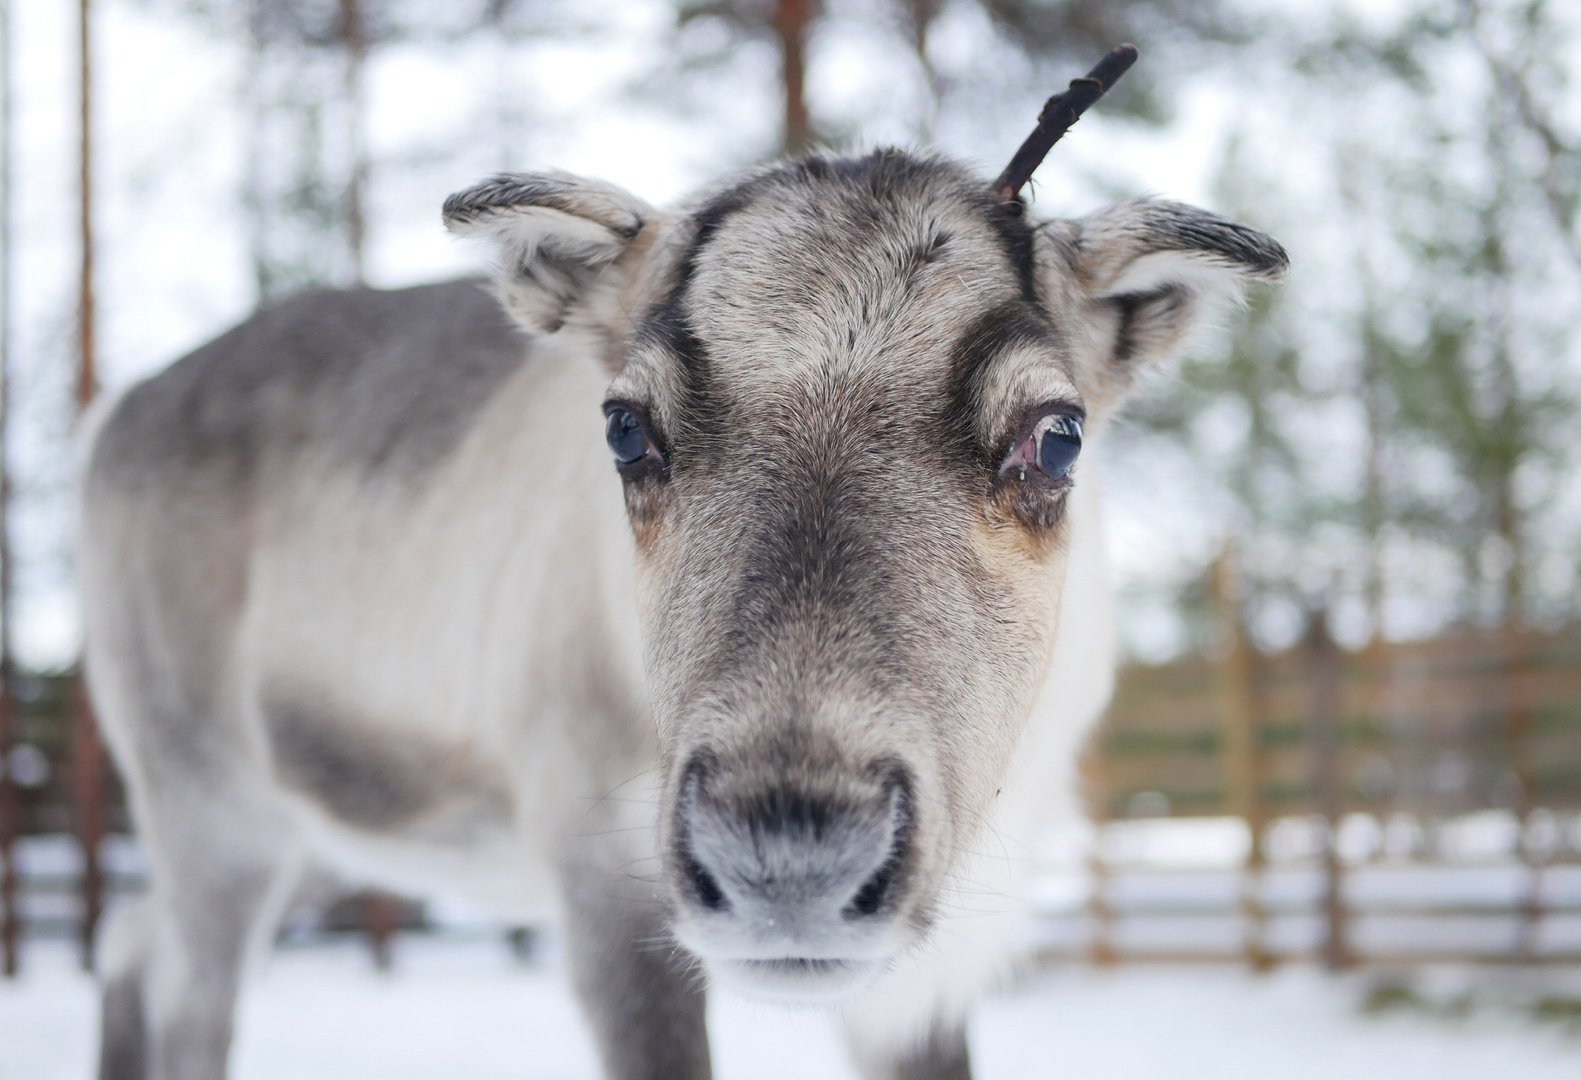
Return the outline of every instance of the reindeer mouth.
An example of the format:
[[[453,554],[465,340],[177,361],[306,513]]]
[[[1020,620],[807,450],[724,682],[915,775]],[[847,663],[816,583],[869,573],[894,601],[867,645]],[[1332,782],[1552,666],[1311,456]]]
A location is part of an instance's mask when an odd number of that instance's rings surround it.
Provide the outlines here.
[[[847,998],[867,987],[881,975],[885,966],[882,961],[787,957],[775,959],[716,961],[709,963],[709,970],[718,982],[746,996],[782,1003],[824,1004]]]

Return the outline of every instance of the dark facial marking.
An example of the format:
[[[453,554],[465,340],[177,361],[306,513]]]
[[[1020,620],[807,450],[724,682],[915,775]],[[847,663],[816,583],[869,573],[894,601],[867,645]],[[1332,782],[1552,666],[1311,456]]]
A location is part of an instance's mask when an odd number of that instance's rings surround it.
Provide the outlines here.
[[[754,505],[748,517],[759,527],[741,539],[743,559],[731,601],[733,631],[719,646],[715,661],[728,667],[755,664],[762,650],[780,648],[777,642],[805,619],[814,617],[838,624],[850,618],[899,627],[907,620],[891,599],[901,590],[892,553],[885,548],[885,539],[866,526],[889,506],[871,487],[857,482],[832,463],[815,460],[794,460],[786,454],[783,483],[769,483],[751,494]],[[881,634],[863,639],[865,647],[878,651],[864,658],[875,678],[904,665],[884,653],[898,641],[895,635]]]
[[[999,464],[999,448],[980,445],[977,433],[977,419],[981,411],[981,380],[988,367],[1015,346],[1048,345],[1052,336],[1048,321],[1039,308],[1018,301],[1003,305],[984,314],[962,334],[955,348],[951,384],[951,395],[946,415],[946,428],[960,445],[967,448],[980,467],[986,471],[985,479],[991,479]]]
[[[652,307],[635,339],[636,343],[657,346],[675,358],[683,379],[685,400],[682,404],[682,415],[704,415],[707,410],[709,375],[709,358],[687,315],[686,296],[702,252],[714,238],[722,224],[751,201],[755,181],[749,180],[718,194],[692,216],[694,231],[691,241],[679,261],[673,282],[667,294]]]
[[[683,430],[695,426],[701,418],[710,415],[712,401],[710,362],[706,348],[693,329],[686,312],[684,295],[677,290],[650,312],[637,339],[637,345],[655,348],[674,358],[681,380],[681,400],[676,403],[675,427]],[[657,430],[653,432],[660,445],[661,451],[668,457],[676,431]]]
[[[1035,258],[1035,231],[1019,211],[1013,212],[1008,208],[1017,204],[1004,204],[991,197],[984,197],[985,217],[997,235],[1008,259],[1016,274],[1022,299],[1033,306],[1040,303],[1036,283]]]
[[[725,221],[750,203],[762,178],[756,178],[742,182],[715,196],[692,216],[693,236],[679,262],[670,292],[660,306],[676,304],[683,298],[688,290],[702,252],[711,242]]]

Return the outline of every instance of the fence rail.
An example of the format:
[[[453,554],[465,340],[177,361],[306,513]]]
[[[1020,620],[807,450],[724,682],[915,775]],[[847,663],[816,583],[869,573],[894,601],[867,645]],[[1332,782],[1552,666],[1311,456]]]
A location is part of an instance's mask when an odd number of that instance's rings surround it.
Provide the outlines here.
[[[1109,712],[1092,739],[1084,762],[1085,795],[1098,835],[1086,871],[1090,876],[1085,953],[1101,963],[1160,953],[1123,947],[1125,925],[1145,912],[1111,899],[1116,883],[1138,870],[1121,868],[1105,855],[1107,834],[1137,819],[1222,817],[1239,823],[1245,837],[1232,896],[1197,909],[1237,920],[1239,946],[1205,953],[1222,959],[1234,953],[1257,967],[1300,956],[1316,956],[1337,967],[1377,960],[1442,959],[1581,963],[1581,646],[1581,631],[1465,633],[1414,643],[1379,643],[1353,653],[1339,649],[1319,615],[1301,645],[1272,656],[1255,652],[1232,616],[1224,656],[1125,669]],[[1357,887],[1384,873],[1413,875],[1428,890],[1468,871],[1450,839],[1457,826],[1478,817],[1499,836],[1483,852],[1509,881],[1498,897],[1384,902]],[[1270,853],[1280,829],[1307,831],[1305,859],[1317,891],[1298,903],[1265,895],[1268,875],[1288,872]],[[1304,949],[1283,947],[1269,938],[1269,925],[1298,913],[1319,919],[1321,938]],[[1401,952],[1378,940],[1375,923],[1384,917],[1417,922],[1419,945]],[[1455,934],[1431,924],[1450,917],[1508,923],[1507,933]],[[1344,833],[1351,824],[1373,834],[1372,849],[1346,856]],[[1173,954],[1201,954],[1181,932]]]
[[[1050,871],[1077,900],[1043,905],[1047,956],[1080,956],[1099,963],[1151,958],[1241,960],[1259,966],[1314,956],[1332,965],[1448,959],[1581,964],[1581,630],[1460,635],[1346,652],[1335,646],[1318,618],[1305,643],[1277,655],[1260,655],[1236,632],[1221,657],[1123,669],[1114,703],[1089,744],[1082,769],[1094,840],[1080,862]],[[114,770],[84,769],[71,675],[19,678],[15,743],[0,749],[10,793],[0,837],[21,837],[21,851],[47,835],[77,850],[76,862],[24,872],[15,912],[28,933],[64,933],[91,917],[97,903],[81,872],[82,826],[109,830],[104,886],[113,893],[138,887],[139,879],[110,853],[131,825]],[[1184,822],[1239,831],[1235,857],[1209,868],[1135,856],[1136,837]],[[1414,883],[1403,892],[1379,891],[1390,875]],[[1474,855],[1466,851],[1466,829],[1482,830]],[[1492,875],[1479,893],[1465,882],[1476,874]]]
[[[1353,654],[1313,641],[1272,657],[1247,652],[1243,673],[1231,661],[1196,658],[1166,665],[1126,668],[1093,750],[1092,811],[1102,818],[1127,817],[1140,801],[1186,817],[1232,814],[1248,806],[1266,816],[1322,813],[1324,726],[1331,728],[1337,748],[1329,772],[1336,782],[1337,811],[1445,816],[1489,808],[1581,810],[1581,632],[1561,634],[1511,633],[1462,635],[1406,644],[1381,644]],[[1327,718],[1316,707],[1326,675],[1337,706]],[[1232,757],[1242,745],[1250,760],[1238,763]],[[1332,674],[1323,669],[1329,649],[1333,652]]]

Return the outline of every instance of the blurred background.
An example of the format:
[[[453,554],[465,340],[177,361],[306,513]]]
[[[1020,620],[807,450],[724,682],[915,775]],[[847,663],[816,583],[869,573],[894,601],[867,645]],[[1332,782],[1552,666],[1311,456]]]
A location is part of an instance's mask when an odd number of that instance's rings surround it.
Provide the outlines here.
[[[1030,191],[1037,215],[1079,215],[1111,199],[1149,192],[1205,205],[1276,235],[1293,254],[1289,284],[1256,292],[1116,425],[1101,454],[1126,662],[1115,704],[1085,758],[1090,824],[1050,837],[1039,881],[1041,983],[983,1021],[1010,1042],[1036,1027],[1078,1072],[1087,1039],[1103,1076],[1153,1075],[1144,1057],[1116,1059],[1106,1007],[1177,1014],[1174,1030],[1212,1031],[1219,1006],[1247,1019],[1223,1038],[1252,1049],[1203,1065],[1203,1076],[1299,1076],[1279,1032],[1302,1027],[1313,1072],[1457,1075],[1573,1075],[1581,1050],[1581,439],[1581,7],[1552,0],[20,0],[5,1],[0,120],[0,451],[0,841],[6,963],[21,981],[0,987],[0,1038],[26,1027],[45,1050],[0,1062],[0,1076],[57,1076],[59,1047],[88,1037],[84,986],[55,961],[90,938],[100,910],[143,882],[135,841],[74,677],[80,647],[71,573],[74,430],[84,404],[159,368],[267,303],[313,284],[397,286],[477,272],[479,252],[448,240],[437,219],[443,197],[492,171],[552,166],[603,177],[666,204],[731,170],[812,146],[927,145],[996,174],[1032,125],[1043,100],[1122,40],[1138,43],[1143,60],[1058,146]],[[423,906],[326,881],[303,897],[283,940],[345,953],[299,978],[363,989],[362,934],[394,971],[454,971],[422,951],[438,940],[491,941],[530,972],[554,962],[553,940],[439,903]],[[1418,1048],[1356,1026],[1367,1012],[1404,1016]],[[1173,1079],[1198,1060],[1164,1039]],[[300,1060],[245,1075],[316,1075]]]

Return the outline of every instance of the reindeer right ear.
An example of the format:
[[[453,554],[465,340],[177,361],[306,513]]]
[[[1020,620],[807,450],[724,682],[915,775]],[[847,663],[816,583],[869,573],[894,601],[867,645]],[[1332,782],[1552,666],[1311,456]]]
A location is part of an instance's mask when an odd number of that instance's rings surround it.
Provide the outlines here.
[[[553,334],[566,322],[572,308],[591,292],[609,267],[620,257],[656,212],[640,199],[613,185],[560,172],[501,174],[446,199],[443,209],[444,224],[455,235],[487,238],[496,244],[501,258],[494,280],[501,304],[527,330]]]

